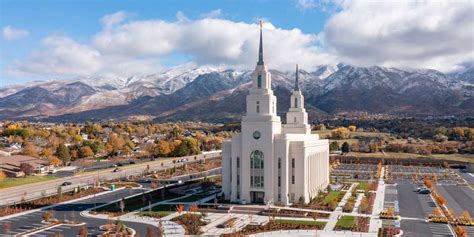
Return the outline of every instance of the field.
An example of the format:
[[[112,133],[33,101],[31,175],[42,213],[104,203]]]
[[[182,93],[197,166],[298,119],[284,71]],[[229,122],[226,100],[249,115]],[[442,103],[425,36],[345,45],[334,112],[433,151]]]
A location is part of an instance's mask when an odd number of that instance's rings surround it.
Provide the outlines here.
[[[10,178],[0,181],[0,189],[2,189],[16,186],[34,183],[52,180],[57,178],[53,176],[25,176],[27,177],[15,178]]]

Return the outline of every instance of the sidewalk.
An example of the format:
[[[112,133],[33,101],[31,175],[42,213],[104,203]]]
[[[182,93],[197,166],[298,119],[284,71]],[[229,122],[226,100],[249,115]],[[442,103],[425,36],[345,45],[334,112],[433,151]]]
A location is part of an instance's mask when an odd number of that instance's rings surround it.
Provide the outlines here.
[[[378,187],[376,191],[376,199],[375,197],[372,213],[372,217],[370,220],[369,228],[369,232],[378,232],[378,229],[382,227],[382,221],[379,217],[379,213],[383,210],[385,194],[385,184],[384,179],[385,169],[383,166],[381,172],[381,176],[379,179],[378,183]]]

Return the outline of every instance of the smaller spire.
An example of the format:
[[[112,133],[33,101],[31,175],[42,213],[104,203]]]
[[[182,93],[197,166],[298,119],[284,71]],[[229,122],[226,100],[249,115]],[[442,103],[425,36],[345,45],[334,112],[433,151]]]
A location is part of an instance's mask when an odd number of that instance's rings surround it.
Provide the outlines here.
[[[298,64],[296,64],[296,75],[295,84],[294,91],[298,91],[300,90],[299,87],[299,75]]]
[[[264,65],[263,56],[263,41],[262,32],[263,26],[263,22],[264,21],[260,20],[260,35],[259,52],[259,59],[257,63],[257,65]]]

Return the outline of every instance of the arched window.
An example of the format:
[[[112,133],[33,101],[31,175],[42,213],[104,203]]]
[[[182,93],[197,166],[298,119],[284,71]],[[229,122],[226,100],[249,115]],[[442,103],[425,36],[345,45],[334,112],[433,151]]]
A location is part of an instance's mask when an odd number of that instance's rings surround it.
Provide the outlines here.
[[[260,75],[258,75],[258,82],[257,80],[258,84],[258,88],[262,88],[262,76]]]
[[[296,98],[294,98],[294,107],[297,108],[298,106],[298,99]]]
[[[250,163],[251,172],[250,170],[251,180],[251,187],[255,187],[259,188],[260,187],[264,187],[264,179],[263,175],[264,163],[264,157],[263,152],[259,150],[254,150],[256,151],[251,152]]]

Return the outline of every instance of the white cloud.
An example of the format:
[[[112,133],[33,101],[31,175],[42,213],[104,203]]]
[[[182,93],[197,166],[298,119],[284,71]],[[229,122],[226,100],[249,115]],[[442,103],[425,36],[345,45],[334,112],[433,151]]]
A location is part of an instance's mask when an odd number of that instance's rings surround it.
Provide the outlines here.
[[[29,36],[29,31],[26,30],[13,28],[12,26],[8,25],[3,28],[3,39],[7,41],[11,41],[23,38]]]
[[[106,15],[100,19],[102,26],[106,29],[108,29],[122,22],[127,16],[127,15],[124,11],[120,11],[112,14]]]
[[[39,75],[54,76],[60,75],[62,76],[88,75],[92,74],[101,68],[100,56],[100,52],[84,44],[80,44],[69,38],[60,36],[53,36],[45,38],[43,41],[41,49],[35,51],[26,59],[21,61],[17,61],[6,69],[10,75],[25,76]]]
[[[380,65],[398,67],[431,68],[446,71],[457,70],[465,61],[474,61],[474,5],[472,1],[457,1],[346,1],[341,3],[342,10],[331,17],[327,23],[323,35],[325,44],[330,52],[336,54],[339,59],[348,63],[360,65]]]
[[[221,16],[222,12],[221,9],[217,9],[213,10],[207,13],[201,15],[202,18],[216,18],[220,16]]]
[[[470,62],[474,62],[474,33],[473,6],[467,2],[386,2],[345,1],[338,3],[340,10],[329,18],[323,32],[316,34],[305,33],[298,29],[281,29],[267,21],[264,26],[264,50],[265,60],[270,68],[281,70],[293,70],[296,62],[305,70],[311,70],[321,64],[333,64],[341,62],[364,66],[377,65],[399,67],[430,68],[445,71],[455,70]],[[197,65],[210,65],[240,69],[250,69],[254,67],[257,59],[259,28],[256,23],[237,22],[223,19],[206,17],[192,21],[181,12],[177,12],[175,21],[167,21],[156,19],[123,22],[124,18],[115,13],[100,19],[104,27],[91,38],[90,42],[80,43],[71,38],[53,36],[45,39],[41,47],[25,59],[17,61],[6,68],[10,75],[68,76],[83,75],[114,75],[123,76],[153,73],[162,69],[161,62],[170,62],[175,55]]]
[[[316,7],[316,5],[314,1],[315,0],[296,0],[296,4],[298,8],[305,9],[310,9]]]
[[[131,55],[135,57],[150,56],[164,56],[174,53],[180,53],[186,55],[198,64],[204,64],[225,65],[229,67],[252,67],[256,61],[258,45],[258,25],[219,19],[204,18],[192,21],[188,20],[184,21],[182,19],[175,22],[170,22],[158,20],[150,21],[136,21],[121,25],[110,31],[102,31],[94,37],[93,44],[97,49],[108,54],[123,55]],[[265,57],[270,62],[270,66],[279,69],[291,69],[296,61],[301,61],[300,63],[312,68],[318,64],[333,62],[334,58],[323,59],[324,54],[319,54],[320,49],[315,46],[318,39],[316,35],[306,34],[297,29],[287,30],[274,27],[271,23],[265,23],[264,39]]]

